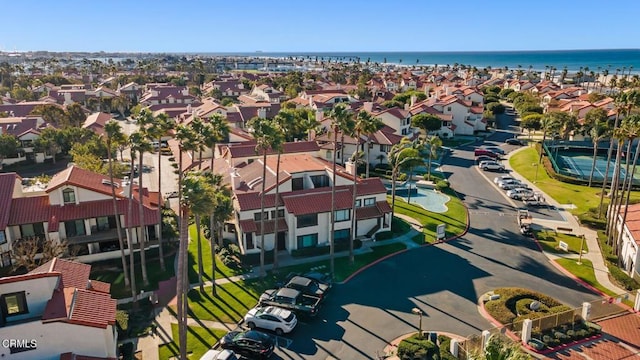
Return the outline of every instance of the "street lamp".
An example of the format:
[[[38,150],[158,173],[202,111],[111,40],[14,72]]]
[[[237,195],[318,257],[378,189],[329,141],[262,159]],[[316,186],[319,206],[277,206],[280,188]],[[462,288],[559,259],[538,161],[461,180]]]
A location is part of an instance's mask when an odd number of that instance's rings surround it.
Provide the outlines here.
[[[422,338],[423,334],[422,333],[422,319],[423,311],[418,308],[414,307],[411,311],[414,315],[415,314],[419,315],[419,338]]]
[[[583,233],[581,236],[581,244],[580,248],[579,257],[577,264],[580,265],[582,264],[581,260],[582,258],[583,250],[584,246],[585,236]]]

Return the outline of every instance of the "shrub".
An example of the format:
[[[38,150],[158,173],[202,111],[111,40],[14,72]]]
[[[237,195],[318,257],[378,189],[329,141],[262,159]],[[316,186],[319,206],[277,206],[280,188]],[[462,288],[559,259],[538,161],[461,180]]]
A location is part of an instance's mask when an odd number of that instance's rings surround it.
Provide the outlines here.
[[[437,181],[436,185],[436,189],[439,191],[444,191],[449,188],[449,182],[446,180],[439,180],[441,181]]]
[[[419,338],[417,333],[405,339],[398,344],[397,354],[400,359],[408,358],[413,359],[417,357],[425,359],[433,359],[438,357],[440,350],[436,344],[425,338]]]
[[[304,248],[292,250],[292,256],[297,257],[305,257],[322,255],[327,254],[331,251],[329,246],[318,246],[314,247]],[[345,241],[343,242],[338,242],[334,244],[334,251],[337,252],[341,251],[345,251],[349,249],[349,241]],[[362,241],[358,239],[354,239],[354,249],[359,249],[362,245]]]
[[[612,277],[628,291],[634,290],[640,288],[640,283],[634,279],[628,276],[625,272],[615,265],[609,263],[607,266]]]
[[[401,173],[397,175],[397,180],[400,181],[406,181],[408,176],[404,173]]]
[[[260,254],[259,252],[257,253],[253,253],[240,255],[240,260],[243,265],[259,265],[260,263]],[[265,257],[264,255],[265,263],[272,263],[273,261],[274,254],[273,250],[268,250],[270,251],[265,251]]]
[[[375,234],[375,239],[378,241],[391,239],[394,235],[392,231],[383,231]]]
[[[532,300],[536,300],[548,308],[549,313],[552,313],[565,311],[570,309],[551,297],[531,290],[519,288],[500,288],[493,291],[494,293],[500,295],[499,299],[487,302],[484,307],[494,318],[503,324],[509,324],[515,321],[520,321],[526,318],[534,319],[548,315],[548,313],[530,311],[525,315],[518,317],[517,304],[519,300],[527,299],[527,306]]]

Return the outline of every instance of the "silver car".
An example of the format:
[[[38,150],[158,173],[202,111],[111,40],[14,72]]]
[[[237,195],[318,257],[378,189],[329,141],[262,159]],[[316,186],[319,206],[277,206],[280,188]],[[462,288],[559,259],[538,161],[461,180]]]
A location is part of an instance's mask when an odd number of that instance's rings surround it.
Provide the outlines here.
[[[283,334],[291,332],[297,324],[297,318],[291,311],[272,306],[265,307],[256,307],[252,309],[245,315],[244,320],[247,325],[250,329],[259,328],[273,331],[279,336]]]

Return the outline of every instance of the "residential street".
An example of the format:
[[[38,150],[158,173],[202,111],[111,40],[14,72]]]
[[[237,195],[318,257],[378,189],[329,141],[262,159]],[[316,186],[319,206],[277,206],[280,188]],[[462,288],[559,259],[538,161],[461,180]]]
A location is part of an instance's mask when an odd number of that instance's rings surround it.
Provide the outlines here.
[[[424,311],[423,329],[448,332],[466,336],[479,333],[492,326],[478,313],[477,302],[482,294],[497,287],[510,286],[525,287],[548,294],[573,307],[577,307],[584,301],[595,300],[597,296],[560,273],[538,249],[532,239],[521,236],[516,220],[516,211],[493,185],[480,175],[473,165],[473,152],[470,146],[462,149],[456,149],[445,161],[443,169],[469,209],[471,228],[465,236],[444,244],[413,249],[395,256],[372,267],[344,285],[338,285],[317,318],[308,324],[303,324],[289,337],[293,340],[288,349],[280,349],[277,354],[284,358],[324,359],[331,358],[339,359],[374,358],[386,343],[400,335],[417,330],[418,317],[410,312],[414,306]],[[497,132],[492,139],[499,143],[514,135]]]

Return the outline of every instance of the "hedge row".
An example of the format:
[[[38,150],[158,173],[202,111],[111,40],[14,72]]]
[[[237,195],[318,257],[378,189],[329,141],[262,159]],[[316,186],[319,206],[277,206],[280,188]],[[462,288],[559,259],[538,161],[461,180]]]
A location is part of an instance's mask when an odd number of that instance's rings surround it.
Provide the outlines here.
[[[297,257],[303,257],[316,256],[320,255],[329,254],[330,250],[330,246],[315,246],[317,247],[312,247],[296,249],[291,252],[292,256]],[[344,241],[342,242],[338,242],[334,244],[334,252],[337,252],[349,250],[349,241]],[[354,239],[354,249],[359,249],[362,245],[362,241],[358,239]]]
[[[490,315],[503,324],[509,324],[525,318],[536,318],[545,316],[551,313],[556,313],[569,310],[571,309],[549,296],[531,290],[519,288],[499,288],[494,290],[494,294],[500,295],[500,299],[489,301],[485,304],[485,308]],[[524,299],[535,300],[548,307],[548,313],[538,312],[525,314],[519,317],[517,306],[518,302]]]

